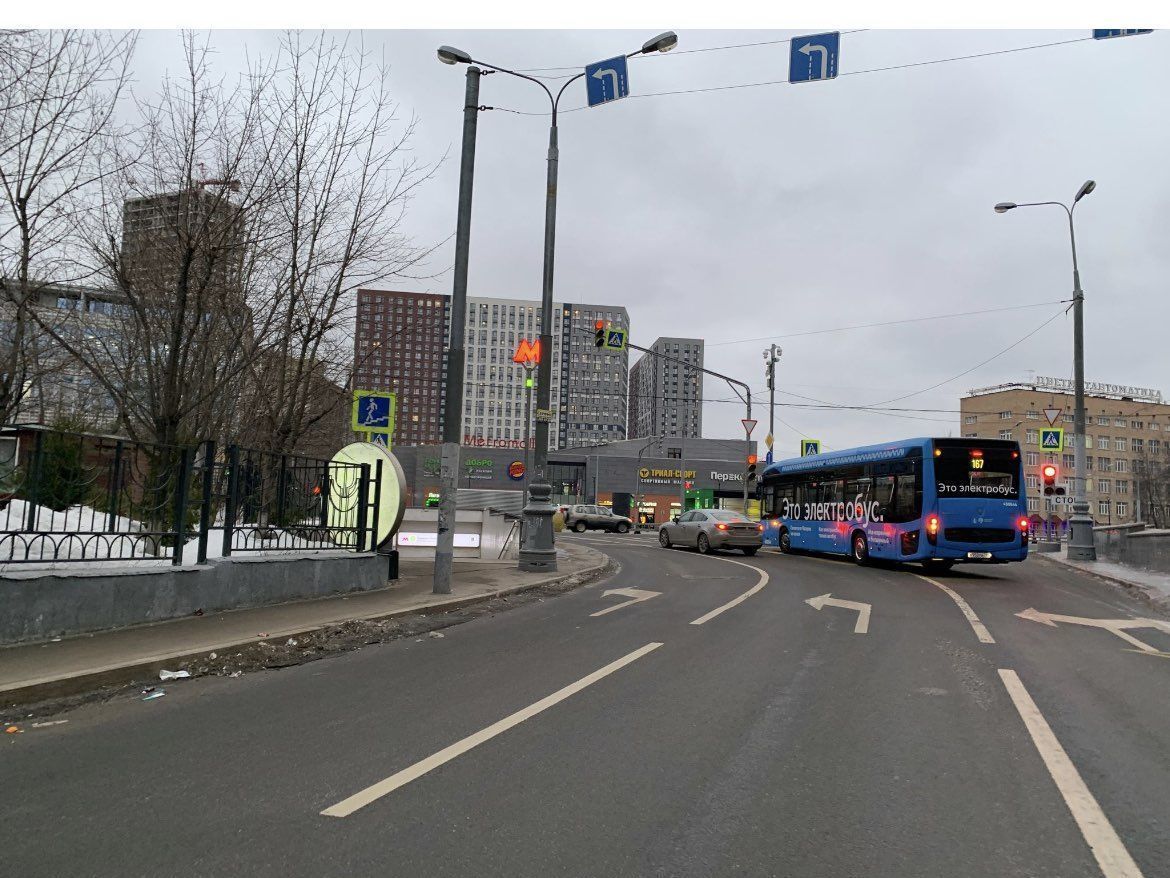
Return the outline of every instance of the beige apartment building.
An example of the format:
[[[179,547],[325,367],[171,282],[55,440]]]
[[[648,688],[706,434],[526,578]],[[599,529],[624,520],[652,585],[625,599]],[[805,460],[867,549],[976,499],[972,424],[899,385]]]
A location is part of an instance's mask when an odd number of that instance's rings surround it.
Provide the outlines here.
[[[1146,388],[1086,382],[1086,495],[1096,524],[1119,524],[1149,519],[1150,506],[1165,496],[1163,480],[1170,457],[1170,408],[1159,391]],[[1065,521],[1071,513],[1075,442],[1073,385],[1069,379],[1037,377],[1027,381],[974,389],[960,400],[960,418],[963,437],[1016,439],[1023,454],[1029,513],[1035,518],[1055,522]],[[1045,497],[1041,487],[1040,467],[1047,462],[1059,466],[1059,485],[1066,488],[1066,495]],[[1063,448],[1042,447],[1043,431],[1050,428],[1049,417],[1055,422],[1050,427],[1063,429]]]

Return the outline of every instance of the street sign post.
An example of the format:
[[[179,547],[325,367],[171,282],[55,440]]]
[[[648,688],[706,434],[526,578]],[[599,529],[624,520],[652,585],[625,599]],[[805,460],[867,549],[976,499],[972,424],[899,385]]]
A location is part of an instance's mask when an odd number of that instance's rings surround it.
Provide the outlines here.
[[[1048,428],[1040,430],[1040,446],[1042,450],[1049,451],[1061,451],[1064,447],[1064,430],[1060,428]]]
[[[628,93],[627,59],[623,56],[617,56],[613,58],[587,65],[585,69],[585,80],[587,88],[587,106],[592,107],[626,97]]]
[[[1119,37],[1138,35],[1152,33],[1154,29],[1093,29],[1092,34],[1094,39],[1098,40]]]
[[[801,439],[800,454],[801,457],[819,454],[821,449],[821,441],[817,439]]]
[[[836,78],[838,74],[840,37],[839,31],[821,34],[795,37],[790,42],[790,60],[789,83],[817,81]]]

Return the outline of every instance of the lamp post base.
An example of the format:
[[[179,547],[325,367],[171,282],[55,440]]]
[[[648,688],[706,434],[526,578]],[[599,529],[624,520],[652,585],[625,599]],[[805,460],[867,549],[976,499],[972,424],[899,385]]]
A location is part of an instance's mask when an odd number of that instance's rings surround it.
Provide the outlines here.
[[[1093,521],[1088,512],[1088,503],[1075,503],[1069,520],[1070,530],[1066,558],[1070,560],[1081,561],[1097,561],[1093,529]]]
[[[519,557],[518,570],[532,572],[555,572],[557,568],[556,551],[554,546],[553,519],[557,507],[550,502],[552,489],[541,472],[529,488],[528,502],[523,511],[523,536]]]

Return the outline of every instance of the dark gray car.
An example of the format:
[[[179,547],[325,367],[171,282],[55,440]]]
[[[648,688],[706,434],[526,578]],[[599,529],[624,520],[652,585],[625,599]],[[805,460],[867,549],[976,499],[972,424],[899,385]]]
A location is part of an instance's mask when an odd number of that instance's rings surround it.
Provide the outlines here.
[[[580,533],[593,529],[624,533],[628,532],[632,526],[632,520],[628,517],[616,515],[609,508],[602,506],[582,504],[578,504],[569,507],[565,515],[565,527]]]

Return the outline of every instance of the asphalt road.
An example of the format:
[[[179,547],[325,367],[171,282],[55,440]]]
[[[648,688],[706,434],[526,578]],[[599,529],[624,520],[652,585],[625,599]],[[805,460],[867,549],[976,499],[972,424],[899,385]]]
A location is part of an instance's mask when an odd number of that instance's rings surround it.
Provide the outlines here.
[[[1170,876],[1170,698],[1170,629],[1162,616],[1097,580],[1038,559],[935,578],[949,591],[905,568],[859,568],[841,560],[762,553],[754,558],[658,549],[651,536],[564,536],[602,548],[622,564],[611,580],[448,629],[443,638],[400,641],[281,671],[170,684],[167,698],[146,702],[128,698],[74,710],[66,723],[0,741],[0,863],[10,875],[188,876],[545,875],[1010,876]],[[868,629],[858,634],[863,608],[806,601],[825,595],[868,606]],[[1029,610],[1075,618],[1050,624],[1015,615]]]

